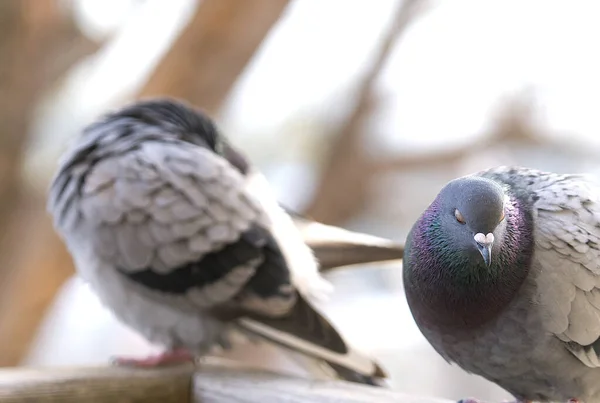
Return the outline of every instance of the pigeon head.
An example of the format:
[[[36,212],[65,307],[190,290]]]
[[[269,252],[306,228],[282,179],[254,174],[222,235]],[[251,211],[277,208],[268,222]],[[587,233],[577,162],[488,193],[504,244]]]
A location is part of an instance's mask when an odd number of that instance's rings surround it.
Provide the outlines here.
[[[483,323],[493,317],[510,302],[525,280],[528,274],[533,247],[531,206],[528,197],[520,190],[502,182],[476,175],[451,180],[439,193],[413,226],[407,239],[403,265],[406,294],[410,304],[417,306],[417,315],[424,315],[438,324],[473,326]]]
[[[506,226],[506,215],[505,210],[508,199],[503,189],[498,183],[485,178],[477,177],[464,177],[452,181],[445,186],[438,195],[439,206],[436,213],[440,215],[440,229],[448,243],[447,247],[462,255],[463,259],[479,266],[490,267],[495,257],[495,252],[500,250],[503,242]]]
[[[249,166],[248,162],[227,140],[220,132],[211,118],[203,112],[181,101],[167,98],[156,98],[135,103],[123,109],[112,115],[113,118],[131,118],[154,127],[163,129],[162,133],[167,136],[172,136],[191,143],[208,148],[226,159],[244,175],[247,171]]]
[[[105,115],[87,127],[83,134],[84,139],[80,149],[76,150],[83,156],[93,159],[104,157],[107,153],[122,152],[134,147],[142,141],[171,141],[176,140],[188,142],[211,150],[226,159],[244,175],[248,170],[249,164],[242,154],[235,150],[220,132],[211,118],[203,112],[181,101],[168,98],[156,98],[135,102]]]
[[[158,134],[165,138],[173,138],[185,141],[208,148],[216,152],[220,152],[222,147],[223,139],[212,119],[202,112],[181,101],[167,98],[156,98],[135,102],[108,114],[95,125],[101,127],[111,124],[117,126],[129,126],[132,130],[121,132],[122,136],[145,136],[154,137]]]

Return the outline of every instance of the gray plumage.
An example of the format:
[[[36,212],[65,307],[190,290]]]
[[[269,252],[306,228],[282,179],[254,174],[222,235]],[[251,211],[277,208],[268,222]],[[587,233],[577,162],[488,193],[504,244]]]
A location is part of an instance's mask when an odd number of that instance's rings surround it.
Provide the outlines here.
[[[108,114],[86,128],[62,160],[51,187],[48,207],[54,218],[56,227],[72,254],[78,273],[89,283],[100,299],[122,321],[138,331],[150,341],[169,349],[186,348],[199,355],[207,354],[216,344],[228,345],[230,331],[234,329],[259,336],[310,358],[324,371],[354,382],[374,383],[385,374],[373,360],[355,351],[313,306],[310,300],[330,291],[330,286],[318,273],[317,263],[287,214],[279,207],[264,179],[220,133],[208,117],[180,102],[162,99],[135,103]]]
[[[456,363],[468,372],[478,374],[501,386],[521,400],[560,401],[575,399],[590,403],[600,400],[600,187],[594,179],[584,175],[563,175],[518,167],[500,167],[451,181],[441,192],[414,225],[407,239],[404,264],[404,282],[407,299],[416,322],[429,342],[447,361]],[[484,263],[482,245],[473,240],[477,232],[493,234],[490,266]]]

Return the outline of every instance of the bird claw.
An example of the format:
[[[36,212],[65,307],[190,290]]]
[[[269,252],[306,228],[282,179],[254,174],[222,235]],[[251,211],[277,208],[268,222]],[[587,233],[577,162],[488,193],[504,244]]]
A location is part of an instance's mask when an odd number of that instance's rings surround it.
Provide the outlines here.
[[[125,367],[146,368],[153,368],[186,363],[194,363],[195,359],[193,355],[188,350],[182,349],[177,349],[169,351],[154,355],[143,358],[125,357],[115,357],[111,360],[113,365]]]

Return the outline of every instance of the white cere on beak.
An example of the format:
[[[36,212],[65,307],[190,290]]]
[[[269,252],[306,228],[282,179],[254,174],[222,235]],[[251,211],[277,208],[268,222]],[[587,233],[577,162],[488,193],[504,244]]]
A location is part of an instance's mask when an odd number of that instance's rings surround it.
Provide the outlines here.
[[[474,240],[478,243],[482,245],[489,245],[493,243],[494,241],[494,237],[493,233],[487,233],[489,234],[485,235],[482,233],[478,233],[474,235]]]

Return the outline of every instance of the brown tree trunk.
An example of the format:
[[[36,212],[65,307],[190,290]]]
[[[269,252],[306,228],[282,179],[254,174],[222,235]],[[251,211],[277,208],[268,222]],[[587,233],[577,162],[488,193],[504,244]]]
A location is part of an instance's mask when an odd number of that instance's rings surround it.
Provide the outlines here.
[[[72,270],[69,257],[62,256],[55,262],[54,255],[64,249],[54,233],[44,210],[45,202],[32,196],[33,192],[22,179],[21,172],[24,152],[27,144],[28,125],[38,97],[46,86],[84,53],[90,52],[96,47],[80,35],[70,19],[60,13],[55,0],[2,0],[0,5],[0,101],[0,229],[2,236],[0,240],[0,366],[16,365],[24,353],[55,290],[67,276],[64,271]]]
[[[203,0],[195,16],[159,65],[140,95],[142,97],[166,95],[186,100],[210,113],[216,113],[237,79],[272,27],[278,20],[289,1],[285,0]]]
[[[0,284],[6,282],[6,277],[11,269],[11,251],[20,243],[18,239],[12,239],[12,218],[21,193],[20,176],[23,153],[26,144],[28,119],[40,79],[40,74],[35,65],[35,53],[39,50],[36,44],[38,33],[31,27],[26,18],[26,9],[27,3],[16,0],[0,1],[0,74],[0,158],[0,230],[2,234],[0,241]]]
[[[417,12],[422,11],[425,1],[421,0],[402,0],[396,12],[392,24],[378,51],[370,68],[358,85],[354,109],[340,128],[331,146],[314,198],[306,210],[306,214],[317,221],[332,225],[341,225],[364,207],[368,198],[368,188],[374,173],[374,164],[362,152],[359,139],[364,132],[364,124],[366,119],[371,113],[377,101],[373,89],[373,85],[394,47],[415,17]]]

